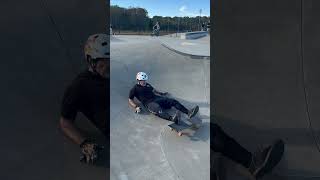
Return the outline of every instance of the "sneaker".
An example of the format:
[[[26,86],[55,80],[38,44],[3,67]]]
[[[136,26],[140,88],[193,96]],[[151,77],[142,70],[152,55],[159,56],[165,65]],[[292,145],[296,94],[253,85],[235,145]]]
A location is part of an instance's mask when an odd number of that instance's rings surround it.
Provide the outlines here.
[[[180,111],[177,111],[173,117],[172,116],[172,121],[176,124],[178,125],[179,123],[181,114]]]
[[[189,120],[190,119],[196,115],[199,110],[199,106],[197,106],[195,107],[189,111],[188,116]]]
[[[250,165],[249,170],[252,174],[254,176],[257,178],[261,178],[262,177],[266,174],[272,171],[273,168],[279,163],[284,152],[284,143],[282,140],[278,140],[272,145],[267,147],[261,150],[259,150],[252,155],[252,160]]]

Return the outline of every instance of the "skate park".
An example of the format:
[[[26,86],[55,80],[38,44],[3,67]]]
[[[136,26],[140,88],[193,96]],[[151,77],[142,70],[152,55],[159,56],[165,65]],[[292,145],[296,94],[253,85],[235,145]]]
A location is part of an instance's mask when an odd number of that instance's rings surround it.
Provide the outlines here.
[[[78,73],[86,68],[83,52],[83,44],[90,34],[106,32],[105,25],[107,24],[106,5],[104,1],[94,1],[90,2],[78,0],[74,1],[56,1],[46,0],[44,1],[2,1],[0,6],[2,15],[2,25],[1,29],[2,39],[1,47],[2,57],[1,65],[2,69],[1,74],[2,91],[1,96],[2,101],[1,105],[2,125],[1,132],[3,144],[1,151],[3,163],[1,171],[0,179],[5,180],[13,179],[17,180],[28,179],[41,180],[45,179],[52,180],[65,180],[76,179],[80,180],[91,179],[107,179],[107,170],[105,166],[96,166],[84,165],[79,162],[80,148],[63,136],[58,126],[60,111],[60,105],[64,89]],[[88,126],[91,132],[97,132],[93,128]]]
[[[267,175],[264,179],[288,179],[292,180],[315,179],[320,179],[319,122],[319,54],[319,24],[318,20],[320,4],[316,1],[258,1],[248,0],[240,2],[231,0],[222,2],[216,2],[215,33],[214,50],[214,67],[211,71],[214,84],[212,86],[212,99],[211,104],[214,109],[216,122],[230,135],[251,151],[253,151],[261,145],[270,144],[275,138],[282,138],[286,143],[286,149],[283,159],[271,175]]]
[[[197,179],[205,180],[210,179],[210,154],[209,150],[210,134],[209,128],[210,108],[210,74],[209,45],[210,41],[208,36],[194,40],[182,40],[177,36],[161,36],[157,37],[128,35],[113,35],[111,39],[111,110],[110,133],[111,174],[110,176],[112,180],[137,180],[144,179],[171,180],[182,179],[186,180]],[[159,118],[153,115],[148,113],[144,110],[142,114],[136,114],[132,108],[128,106],[128,96],[130,90],[136,82],[135,76],[138,71],[145,71],[149,76],[149,83],[158,90],[170,93],[170,96],[178,100],[188,108],[199,105],[200,109],[197,116],[202,119],[202,126],[196,131],[188,135],[179,136],[168,127],[171,122]],[[199,54],[195,46],[203,47],[205,53]]]

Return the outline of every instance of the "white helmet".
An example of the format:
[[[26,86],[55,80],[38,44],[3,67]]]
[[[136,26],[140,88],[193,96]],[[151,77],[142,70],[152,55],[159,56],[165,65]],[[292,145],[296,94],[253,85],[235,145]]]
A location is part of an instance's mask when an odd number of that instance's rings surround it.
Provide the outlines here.
[[[90,36],[89,37],[84,47],[85,57],[89,56],[93,59],[100,58],[110,58],[110,36],[106,34],[94,34]]]
[[[136,76],[136,80],[140,81],[144,81],[148,80],[148,75],[144,72],[138,72]]]

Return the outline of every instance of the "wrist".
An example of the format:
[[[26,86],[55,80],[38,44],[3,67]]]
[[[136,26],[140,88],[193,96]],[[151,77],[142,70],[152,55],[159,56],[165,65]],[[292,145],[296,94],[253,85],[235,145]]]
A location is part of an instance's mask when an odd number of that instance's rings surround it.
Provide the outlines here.
[[[80,149],[81,148],[86,144],[90,142],[92,142],[88,139],[84,139],[80,145]]]

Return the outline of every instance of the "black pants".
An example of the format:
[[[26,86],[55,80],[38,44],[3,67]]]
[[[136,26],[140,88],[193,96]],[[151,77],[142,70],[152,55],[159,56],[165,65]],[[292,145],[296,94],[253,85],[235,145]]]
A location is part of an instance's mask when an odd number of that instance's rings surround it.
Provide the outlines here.
[[[174,99],[162,97],[158,97],[160,98],[157,98],[151,102],[145,105],[150,112],[163,119],[170,120],[172,120],[172,117],[166,112],[164,110],[174,107],[178,110],[186,114],[188,114],[188,109],[184,107],[181,103]]]
[[[232,138],[225,133],[221,128],[221,127],[216,124],[212,123],[210,123],[210,132],[212,133],[211,138],[211,142],[210,147],[213,151],[218,152],[232,160],[242,165],[247,168],[250,166],[252,155],[249,151],[244,148],[237,142]]]

